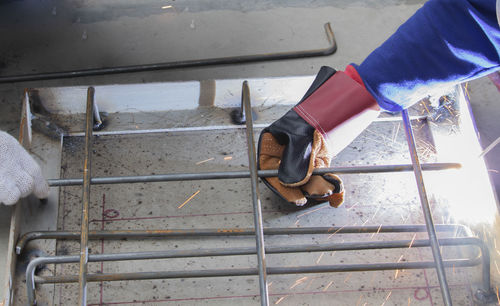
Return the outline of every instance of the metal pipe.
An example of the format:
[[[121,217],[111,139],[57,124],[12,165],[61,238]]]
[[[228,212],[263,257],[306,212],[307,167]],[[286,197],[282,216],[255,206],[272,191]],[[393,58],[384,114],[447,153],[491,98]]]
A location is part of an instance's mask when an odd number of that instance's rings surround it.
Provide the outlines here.
[[[130,176],[100,177],[95,177],[91,179],[91,184],[113,184],[136,183],[159,182],[177,181],[200,180],[231,179],[250,178],[250,171],[226,171],[224,172],[188,173]],[[314,170],[313,174],[323,174],[327,173],[348,174],[375,173],[404,172],[413,170],[413,166],[409,164],[401,164],[399,165],[375,165],[369,166],[341,167],[323,168]],[[433,171],[451,169],[459,169],[462,165],[458,163],[431,163],[422,165],[422,169],[428,171]],[[70,178],[68,179],[49,179],[48,182],[50,187],[63,186],[71,186],[82,185],[83,180],[79,178]],[[278,174],[278,170],[258,170],[257,175],[262,178],[269,177],[276,177]]]
[[[195,257],[247,255],[255,254],[257,248],[251,247],[241,247],[237,248],[189,250],[176,250],[111,254],[97,254],[89,256],[89,262],[136,260]],[[273,254],[306,252],[364,250],[392,248],[425,247],[430,245],[429,240],[403,240],[401,241],[379,241],[344,243],[333,243],[326,245],[319,245],[267,246],[266,253]],[[267,273],[272,274],[311,273],[329,272],[362,271],[397,269],[410,269],[431,268],[436,266],[435,262],[418,262],[414,263],[406,262],[388,263],[326,266],[331,268],[323,270],[325,266],[305,267],[299,267],[267,268]],[[107,274],[104,279],[94,275],[89,275],[88,281],[151,279],[156,278],[201,277],[238,275],[251,275],[247,274],[228,274],[220,271],[228,271],[232,273],[249,269],[233,269],[231,270],[208,270],[211,272],[197,271],[165,272],[130,273],[122,274]],[[40,257],[33,260],[28,264],[26,274],[27,292],[29,304],[34,305],[35,301],[35,280],[34,272],[39,265],[49,264],[74,263],[78,262],[79,256],[53,256],[49,257]],[[452,238],[440,239],[440,243],[444,246],[451,246],[474,245],[480,248],[484,266],[486,263],[488,250],[483,241],[476,237],[467,237],[465,238]],[[48,278],[37,278],[36,283],[76,282],[78,276],[56,276]],[[447,266],[470,266],[479,264],[481,258],[477,257],[472,259],[447,261]],[[488,288],[490,279],[485,279],[483,274],[483,280],[489,281],[482,286]],[[258,269],[252,269],[252,275],[258,274]]]
[[[82,205],[81,233],[80,246],[79,284],[79,305],[83,306],[87,305],[87,278],[88,266],[87,268],[89,254],[88,253],[89,218],[89,210],[91,181],[91,166],[92,144],[93,140],[92,136],[93,126],[93,118],[94,94],[95,92],[93,87],[89,87],[87,93],[86,118],[86,123],[85,132],[86,130],[83,172]]]
[[[431,246],[432,253],[436,264],[436,269],[441,291],[445,305],[451,306],[452,302],[447,281],[442,258],[431,212],[428,201],[425,187],[422,174],[422,171],[416,149],[415,141],[408,112],[405,108],[402,113],[406,136],[414,170],[418,190],[422,208]]]
[[[93,240],[98,239],[113,239],[134,238],[138,239],[153,238],[195,237],[196,238],[210,236],[246,236],[255,235],[255,230],[250,228],[217,228],[213,229],[174,229],[152,230],[121,230],[99,231],[89,231],[89,239]],[[264,235],[327,234],[376,233],[426,232],[426,225],[384,225],[382,226],[350,226],[287,228],[263,228]],[[16,245],[16,252],[19,256],[29,241],[40,239],[59,239],[72,240],[80,238],[80,231],[35,231],[23,234],[19,239]],[[461,229],[464,234],[468,232],[466,226],[459,224],[436,224],[436,231],[458,232]]]
[[[267,306],[269,303],[269,299],[267,282],[266,257],[265,250],[261,204],[259,196],[256,154],[254,139],[253,121],[250,97],[250,92],[248,82],[244,80],[242,91],[242,102],[246,119],[246,129],[247,149],[249,164],[253,210],[257,252],[261,304],[261,306]]]
[[[333,31],[329,22],[324,25],[327,38],[330,44],[327,48],[298,51],[281,52],[241,56],[237,56],[216,58],[189,60],[161,63],[137,65],[126,66],[106,68],[98,68],[68,71],[5,76],[0,77],[0,83],[8,83],[43,80],[82,77],[126,73],[175,69],[181,68],[239,64],[265,61],[269,61],[293,59],[326,56],[335,53],[337,47]]]

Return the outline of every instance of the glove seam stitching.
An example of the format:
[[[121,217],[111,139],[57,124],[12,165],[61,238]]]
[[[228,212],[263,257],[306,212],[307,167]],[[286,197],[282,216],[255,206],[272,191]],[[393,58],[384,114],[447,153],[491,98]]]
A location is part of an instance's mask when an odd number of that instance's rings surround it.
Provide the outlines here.
[[[314,123],[315,123],[320,130],[323,135],[326,135],[326,133],[320,123],[316,120],[306,111],[299,105],[297,108],[302,114]]]

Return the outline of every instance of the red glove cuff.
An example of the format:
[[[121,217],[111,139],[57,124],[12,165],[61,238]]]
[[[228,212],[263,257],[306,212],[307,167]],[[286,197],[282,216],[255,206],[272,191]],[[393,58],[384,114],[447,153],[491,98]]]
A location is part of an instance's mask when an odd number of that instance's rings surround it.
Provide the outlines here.
[[[348,65],[345,70],[344,72],[355,81],[359,84],[366,88],[363,81],[361,77],[357,71],[352,65]]]
[[[328,140],[328,133],[342,123],[348,120],[362,112],[366,109],[371,108],[378,104],[372,96],[365,88],[361,79],[354,68],[350,69],[348,65],[346,72],[337,72],[326,81],[306,99],[301,103],[294,107],[295,112],[317,130]],[[354,79],[357,78],[359,82]]]

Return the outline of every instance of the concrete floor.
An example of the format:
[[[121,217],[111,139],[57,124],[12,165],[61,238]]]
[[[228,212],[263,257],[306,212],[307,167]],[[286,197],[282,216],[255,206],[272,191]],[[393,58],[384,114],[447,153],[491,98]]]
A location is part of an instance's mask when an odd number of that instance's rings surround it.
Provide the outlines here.
[[[138,83],[147,82],[311,75],[315,74],[321,65],[329,65],[340,69],[350,62],[359,62],[385,39],[425,1],[421,0],[398,1],[394,0],[372,1],[367,0],[307,1],[231,1],[223,0],[206,2],[191,0],[161,1],[154,0],[140,1],[82,1],[4,1],[0,3],[0,74],[4,75],[172,61],[179,60],[316,48],[326,46],[323,23],[331,21],[339,48],[337,53],[330,57],[243,65],[189,69],[108,76],[0,85],[0,129],[17,136],[21,94],[25,87],[50,87],[55,86]],[[471,101],[482,143],[484,148],[500,135],[498,91],[487,78],[469,83]],[[485,155],[491,170],[490,174],[498,191],[500,191],[500,146]],[[1,205],[0,216],[2,220],[9,215],[9,209]],[[0,221],[0,226],[5,226],[7,222]]]

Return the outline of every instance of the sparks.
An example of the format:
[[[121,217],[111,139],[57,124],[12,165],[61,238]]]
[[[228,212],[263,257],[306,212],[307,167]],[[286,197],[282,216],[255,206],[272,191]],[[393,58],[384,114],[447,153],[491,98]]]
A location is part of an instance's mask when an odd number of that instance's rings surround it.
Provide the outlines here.
[[[353,208],[359,204],[359,202],[358,202],[354,204],[348,208],[347,207],[347,211],[349,211],[353,209]]]
[[[428,122],[428,123],[433,126],[436,127],[437,127],[439,126],[435,123],[431,121]]]
[[[352,273],[349,273],[344,280],[344,284],[345,282],[346,284],[352,275]]]
[[[499,137],[495,140],[483,150],[479,156],[479,158],[483,157],[486,154],[497,145],[500,143],[500,137]]]
[[[390,297],[392,293],[392,291],[390,291],[385,300],[381,305],[381,306],[385,305],[385,304],[388,300]]]
[[[327,239],[329,239],[343,229],[345,226],[343,226],[341,227],[333,233],[330,235],[329,235]]]
[[[166,6],[162,6],[161,9],[165,9],[172,8],[172,5],[168,5]]]
[[[310,288],[313,282],[316,278],[311,278],[311,280],[307,286],[305,288],[306,290]]]
[[[397,136],[398,136],[401,124],[399,123],[398,123],[396,131],[392,141],[393,143],[396,142]]]
[[[333,281],[330,281],[327,285],[322,291],[327,291],[329,287],[333,284]]]
[[[300,218],[306,215],[317,211],[325,208],[329,206],[324,206],[319,208],[318,208],[308,212],[302,214],[296,217],[299,218]]]
[[[451,109],[448,105],[444,105],[445,108],[449,111],[450,115],[454,116],[455,118],[455,115]]]
[[[417,236],[416,232],[413,236],[408,248],[411,248],[416,238],[416,234]]]
[[[375,274],[372,274],[372,278],[371,276],[369,283],[367,287],[371,286],[372,283],[375,277]]]
[[[398,276],[399,272],[399,269],[397,269],[395,273],[394,278],[396,280]],[[398,263],[402,260],[404,255],[401,255],[397,262]]]
[[[224,157],[224,160],[232,160],[232,156],[226,156],[228,157]]]
[[[383,204],[379,204],[375,212],[372,217],[373,220],[379,211],[382,205]]]
[[[196,165],[199,165],[209,161],[211,161],[215,159],[213,157],[211,158],[197,162]]]
[[[362,300],[363,296],[361,293],[357,301],[356,306],[360,305],[360,304]]]
[[[324,255],[324,252],[322,252],[319,257],[316,261],[316,264],[319,264],[320,261]]]
[[[276,304],[278,304],[288,296],[289,295],[286,295],[278,299],[275,303]]]
[[[428,108],[427,107],[426,103],[424,102],[422,102],[422,104],[429,115],[430,113],[430,112]]]
[[[499,291],[498,285],[496,288],[496,293],[498,304],[500,304],[500,300]]]
[[[304,278],[297,279],[295,282],[289,289],[292,289],[302,283],[306,280],[307,280],[308,277],[302,277]]]
[[[371,237],[372,239],[375,235],[379,234],[379,233],[381,229],[382,225],[381,223],[376,232],[372,233]]]
[[[200,193],[200,190],[197,191],[186,200],[179,206],[178,205],[178,209],[182,208],[185,205],[191,200],[199,193]]]

